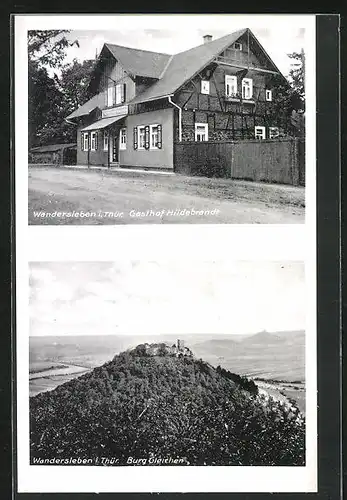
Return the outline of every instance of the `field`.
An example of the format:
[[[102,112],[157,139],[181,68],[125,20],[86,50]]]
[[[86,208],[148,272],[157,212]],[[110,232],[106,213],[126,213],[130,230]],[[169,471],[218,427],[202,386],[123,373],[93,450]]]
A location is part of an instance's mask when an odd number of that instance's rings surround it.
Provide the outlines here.
[[[298,187],[222,179],[212,179],[171,174],[167,175],[153,173],[88,170],[75,168],[41,167],[30,167],[29,172],[29,224],[35,225],[42,224],[85,224],[89,225],[161,223],[277,223],[304,223],[305,205],[305,191],[303,187]]]
[[[305,414],[305,386],[302,382],[294,383],[290,383],[274,381],[270,382],[266,381],[261,381],[257,379],[254,379],[255,383],[257,384],[260,391],[266,393],[276,400],[284,402],[288,400],[294,400],[296,403],[301,413]]]
[[[180,337],[193,352],[196,357],[204,360],[215,366],[219,365],[234,373],[254,379],[258,386],[277,399],[292,398],[297,402],[301,411],[305,410],[305,336],[303,331],[270,333],[263,332],[253,335],[225,335],[217,337],[210,335],[186,335]],[[167,342],[172,345],[178,338],[170,335],[160,336],[110,336],[90,336],[30,337],[30,396],[53,389],[59,385],[111,360],[117,353],[145,342]]]

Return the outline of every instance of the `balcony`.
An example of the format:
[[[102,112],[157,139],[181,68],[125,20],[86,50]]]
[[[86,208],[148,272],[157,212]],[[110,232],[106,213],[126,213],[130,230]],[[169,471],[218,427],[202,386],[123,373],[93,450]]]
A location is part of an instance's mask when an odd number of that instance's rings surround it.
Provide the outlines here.
[[[213,61],[218,65],[226,66],[236,68],[248,70],[252,70],[260,72],[278,75],[280,73],[274,70],[270,70],[266,68],[256,66],[253,62],[243,55],[236,59],[235,57],[231,58],[229,57],[217,56]]]
[[[237,94],[224,95],[224,100],[227,102],[236,103],[251,104],[255,105],[255,102],[253,98],[249,99],[243,98],[242,97],[240,93],[235,93]]]

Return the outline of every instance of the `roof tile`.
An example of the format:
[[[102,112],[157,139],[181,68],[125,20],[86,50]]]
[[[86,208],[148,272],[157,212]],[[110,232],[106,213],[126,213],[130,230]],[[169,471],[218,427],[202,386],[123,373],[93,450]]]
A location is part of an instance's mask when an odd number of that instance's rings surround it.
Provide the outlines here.
[[[170,58],[169,54],[160,53],[137,49],[117,45],[106,43],[105,46],[109,49],[112,54],[121,64],[125,70],[133,75],[154,78],[159,78],[166,66]]]

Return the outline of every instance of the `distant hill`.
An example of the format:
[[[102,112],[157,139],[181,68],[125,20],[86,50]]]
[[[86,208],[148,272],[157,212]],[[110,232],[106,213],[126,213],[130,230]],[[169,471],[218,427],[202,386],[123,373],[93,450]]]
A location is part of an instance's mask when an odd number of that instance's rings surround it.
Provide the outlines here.
[[[304,465],[305,422],[295,407],[290,408],[258,394],[258,388],[253,382],[221,367],[214,367],[201,359],[197,359],[187,346],[180,350],[172,344],[158,343],[140,345],[114,356],[112,360],[75,379],[65,383],[53,390],[30,398],[30,434],[31,464],[40,459],[48,460],[53,457],[67,460],[71,457],[93,459],[93,465],[103,465],[97,462],[99,456],[117,459],[112,465],[127,465],[129,457],[147,457],[155,465],[161,465],[155,461],[157,457],[181,459],[178,465]]]
[[[242,342],[243,345],[247,344],[248,345],[262,344],[267,346],[269,345],[281,343],[285,343],[287,339],[283,336],[274,333],[270,333],[266,331],[263,331],[256,334],[252,335],[248,337],[243,341]]]
[[[215,366],[219,364],[232,371],[248,376],[290,381],[305,380],[305,331],[271,332],[264,331],[255,334],[240,336],[235,342],[232,335],[217,339],[211,339],[191,345],[195,354],[202,357]]]

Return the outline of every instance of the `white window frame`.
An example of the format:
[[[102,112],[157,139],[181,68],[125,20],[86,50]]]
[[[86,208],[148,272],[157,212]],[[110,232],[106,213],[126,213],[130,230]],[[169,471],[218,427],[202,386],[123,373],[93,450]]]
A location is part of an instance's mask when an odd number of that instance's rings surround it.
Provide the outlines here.
[[[242,81],[242,97],[244,100],[248,100],[252,99],[253,95],[253,80],[250,78],[243,78]],[[246,94],[245,90],[247,89],[248,90],[249,88],[249,94],[248,96],[244,95]]]
[[[255,126],[254,130],[255,134],[255,138],[258,139],[262,140],[266,139],[266,127],[264,126]],[[261,136],[257,134],[259,133],[257,132],[261,132]]]
[[[113,84],[108,86],[107,95],[107,107],[112,107],[115,103],[115,88]]]
[[[89,145],[88,132],[83,132],[83,151],[88,151]]]
[[[238,88],[237,81],[237,77],[234,75],[225,75],[225,95],[229,97],[232,97],[237,96]]]
[[[272,101],[272,90],[268,89],[266,89],[265,92],[265,97],[266,101]]]
[[[200,142],[204,142],[208,141],[208,123],[195,123],[195,141]],[[201,132],[199,131],[198,130],[199,127],[204,127],[204,130],[203,135],[205,138],[199,141],[198,138],[199,135],[201,135]]]
[[[138,144],[137,149],[140,150],[145,150],[146,138],[145,131],[145,127],[144,125],[142,126],[138,126]],[[143,146],[141,146],[140,136],[141,138],[142,136],[142,130],[143,132]]]
[[[238,42],[235,42],[234,44],[234,48],[235,50],[239,50],[242,51],[242,43]]]
[[[119,148],[121,150],[126,150],[127,138],[127,130],[126,128],[122,128],[121,130],[120,128]]]
[[[274,139],[279,137],[279,127],[269,127],[269,139]],[[275,136],[274,134],[275,132]]]
[[[201,94],[206,94],[207,96],[210,92],[210,81],[208,80],[201,80]]]
[[[149,138],[150,148],[148,149],[153,150],[157,150],[159,149],[158,146],[153,146],[152,144],[152,140],[153,134],[154,136],[153,130],[156,126],[157,128],[159,124],[152,124],[151,126],[150,124]],[[157,137],[157,141],[158,143],[159,136],[159,132],[158,129],[156,133]]]
[[[96,151],[96,131],[92,131],[90,135],[90,150],[92,151]]]
[[[122,88],[123,84],[117,84],[115,88],[115,104],[121,104],[122,102]]]
[[[103,151],[108,151],[109,147],[109,132],[106,130],[104,130],[103,133]]]

